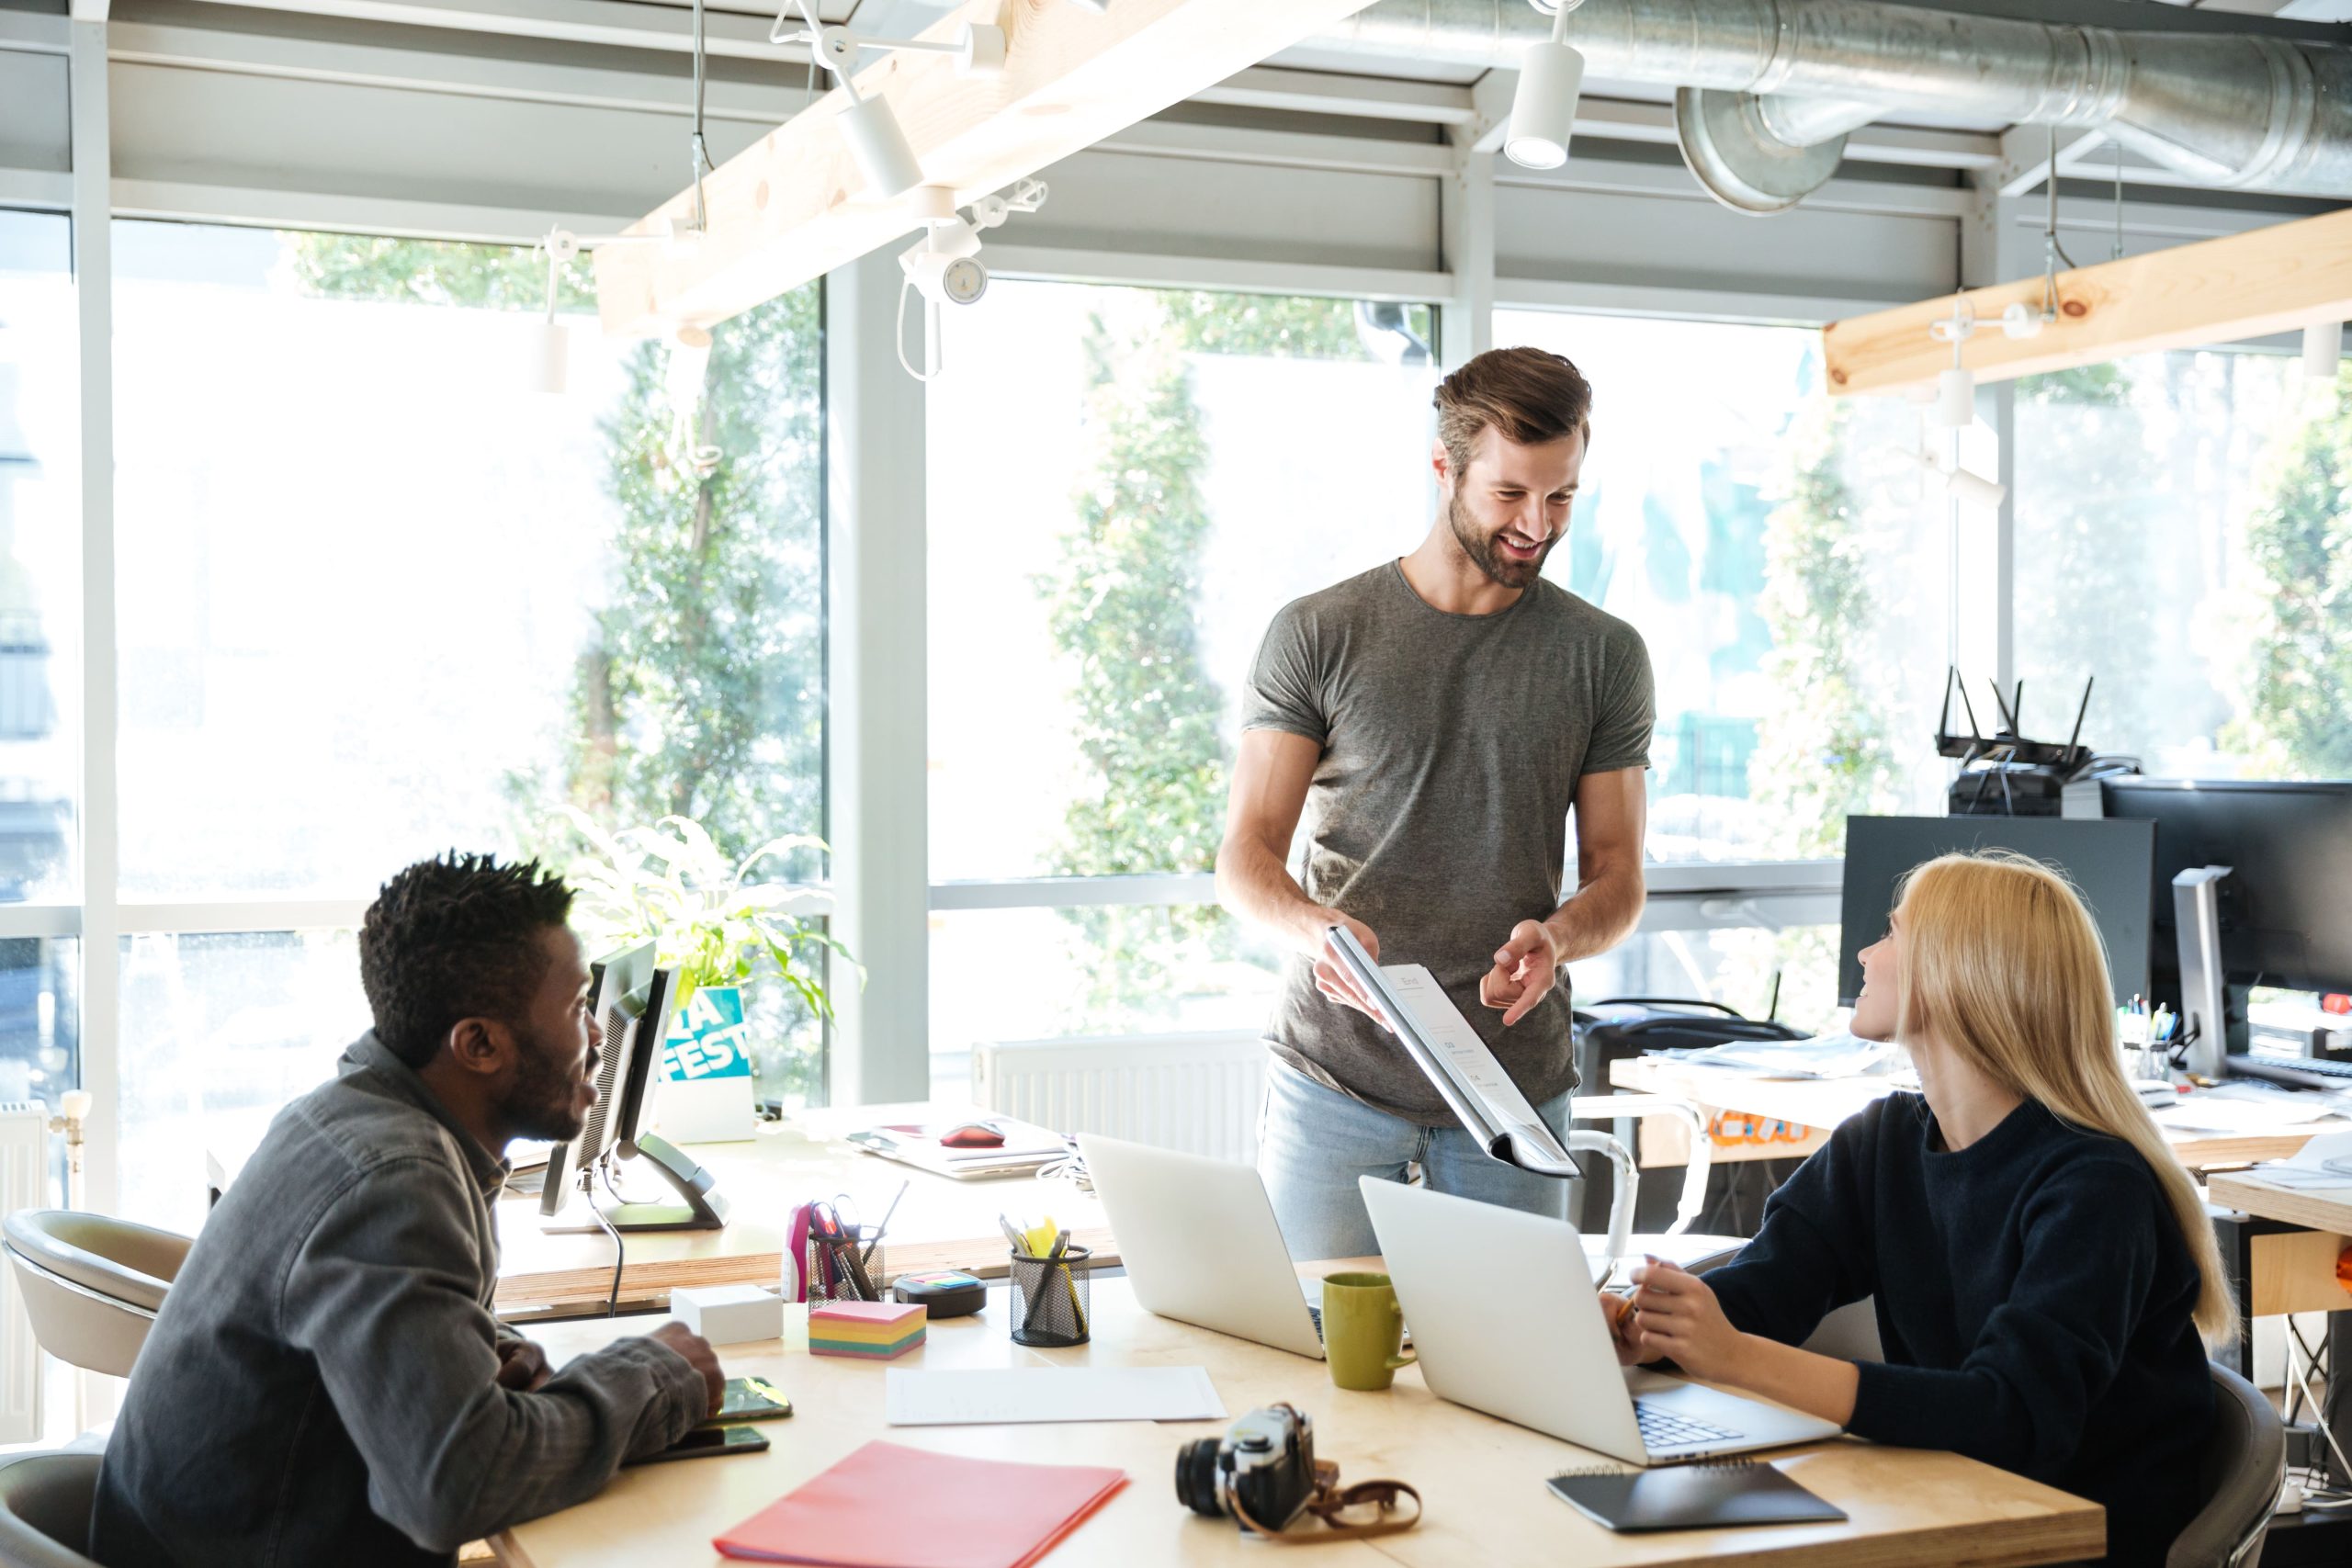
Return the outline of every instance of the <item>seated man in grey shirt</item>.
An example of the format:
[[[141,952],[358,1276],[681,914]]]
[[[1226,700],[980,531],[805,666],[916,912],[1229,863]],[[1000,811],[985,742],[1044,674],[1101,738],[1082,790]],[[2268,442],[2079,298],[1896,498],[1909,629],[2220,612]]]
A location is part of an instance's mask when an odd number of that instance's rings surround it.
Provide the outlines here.
[[[109,1568],[252,1568],[269,1563],[363,1568],[451,1563],[462,1543],[593,1496],[623,1463],[668,1447],[718,1408],[724,1379],[708,1344],[674,1323],[576,1359],[551,1376],[543,1353],[492,1317],[499,1250],[491,1205],[508,1171],[502,1154],[510,1139],[574,1137],[593,1105],[600,1038],[589,1007],[590,973],[568,920],[571,892],[537,865],[455,854],[411,866],[384,885],[359,933],[361,976],[376,1024],[342,1056],[337,1077],[288,1106],[202,1230],[143,1348],[103,1462],[93,1520],[93,1554]]]

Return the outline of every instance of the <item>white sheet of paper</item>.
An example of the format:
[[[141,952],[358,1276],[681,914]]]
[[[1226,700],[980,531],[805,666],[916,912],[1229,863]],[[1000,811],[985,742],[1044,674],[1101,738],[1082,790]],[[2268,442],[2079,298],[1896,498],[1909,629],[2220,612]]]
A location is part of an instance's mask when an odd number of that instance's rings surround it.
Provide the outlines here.
[[[1204,1367],[1003,1369],[938,1371],[888,1369],[886,1374],[886,1420],[891,1426],[986,1425],[1014,1423],[1223,1419],[1227,1413]]]

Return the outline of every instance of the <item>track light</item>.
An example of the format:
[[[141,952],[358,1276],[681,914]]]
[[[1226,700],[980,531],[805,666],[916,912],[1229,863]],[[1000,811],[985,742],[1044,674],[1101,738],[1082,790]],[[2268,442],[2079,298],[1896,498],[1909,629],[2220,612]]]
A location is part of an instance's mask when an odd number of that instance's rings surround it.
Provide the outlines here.
[[[2339,321],[2309,324],[2303,331],[2301,359],[2304,388],[2307,394],[2332,393],[2336,386],[2342,350],[2343,325]]]
[[[1558,0],[1550,39],[1531,46],[1522,59],[1503,151],[1508,158],[1521,166],[1536,169],[1556,169],[1566,162],[1584,67],[1584,57],[1565,40],[1566,17],[1581,0]]]
[[[861,96],[852,76],[860,51],[937,52],[951,55],[958,77],[993,76],[1003,72],[1009,39],[1003,28],[987,23],[963,23],[953,41],[875,39],[819,20],[813,0],[797,0],[803,28],[789,32],[792,0],[770,29],[772,44],[808,43],[814,60],[831,72],[850,101],[841,112],[841,126],[869,196],[887,200],[902,195],[924,183],[920,164],[888,103],[877,96]]]
[[[544,317],[536,324],[529,351],[527,383],[533,391],[560,396],[568,390],[569,328],[558,318],[557,310],[562,268],[580,254],[580,242],[576,236],[558,227],[540,240],[535,248],[545,252],[549,261]]]
[[[969,220],[957,213],[953,192],[944,187],[924,187],[916,197],[926,232],[899,257],[903,275],[897,325],[897,344],[901,367],[921,382],[934,379],[942,369],[941,341],[944,307],[975,305],[985,294],[990,276],[978,258],[982,246],[980,231],[1001,226],[1012,212],[1035,212],[1048,195],[1045,183],[1024,178],[1004,194],[986,196],[971,204]],[[924,300],[922,368],[910,360],[906,340],[906,304],[909,292],[919,292]]]
[[[1910,454],[1931,490],[1949,495],[1962,504],[1996,510],[2007,497],[2006,487],[1957,465],[1948,469],[1924,451]]]
[[[923,183],[922,167],[887,101],[877,96],[857,99],[853,92],[852,103],[841,111],[839,121],[869,195],[885,199],[899,197]],[[848,77],[840,78],[848,91]]]

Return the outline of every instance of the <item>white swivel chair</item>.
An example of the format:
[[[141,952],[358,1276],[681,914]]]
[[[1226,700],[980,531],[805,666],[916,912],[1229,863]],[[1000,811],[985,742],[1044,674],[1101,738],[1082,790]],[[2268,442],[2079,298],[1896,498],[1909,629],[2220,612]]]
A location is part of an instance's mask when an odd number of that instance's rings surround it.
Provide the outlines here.
[[[186,1236],[107,1217],[68,1210],[25,1210],[7,1214],[0,1232],[37,1340],[45,1351],[80,1369],[126,1378],[192,1244]]]

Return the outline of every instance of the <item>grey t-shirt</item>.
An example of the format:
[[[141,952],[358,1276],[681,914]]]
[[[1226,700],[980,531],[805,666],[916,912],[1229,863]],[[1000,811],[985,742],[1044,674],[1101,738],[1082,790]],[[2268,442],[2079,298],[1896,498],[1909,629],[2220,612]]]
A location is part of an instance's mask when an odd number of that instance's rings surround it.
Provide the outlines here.
[[[1445,613],[1423,602],[1394,561],[1284,606],[1265,634],[1243,704],[1243,727],[1297,733],[1323,748],[1306,803],[1310,837],[1302,883],[1307,897],[1362,920],[1378,935],[1381,961],[1426,965],[1532,1102],[1574,1088],[1570,1008],[1564,984],[1511,1030],[1477,998],[1478,982],[1519,920],[1546,919],[1560,907],[1569,812],[1584,774],[1647,766],[1654,705],[1652,671],[1642,637],[1631,626],[1541,579],[1507,609],[1486,616]],[[1366,1017],[1320,996],[1307,957],[1293,958],[1269,1033],[1276,1055],[1312,1077],[1377,1109],[1433,1127],[1453,1120],[1432,1087],[1390,1036]]]

